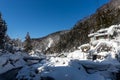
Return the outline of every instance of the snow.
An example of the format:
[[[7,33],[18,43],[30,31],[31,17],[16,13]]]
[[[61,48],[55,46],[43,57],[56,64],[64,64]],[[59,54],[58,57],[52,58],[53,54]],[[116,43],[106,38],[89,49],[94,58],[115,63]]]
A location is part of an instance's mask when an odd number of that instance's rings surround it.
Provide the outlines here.
[[[120,41],[115,39],[117,39],[118,38],[114,39],[104,39],[96,40],[86,44],[84,44],[77,48],[79,49],[69,53],[60,53],[67,56],[61,57],[55,56],[51,56],[45,58],[45,59],[38,63],[33,65],[27,65],[25,66],[19,71],[17,76],[15,77],[19,80],[27,79],[28,80],[45,80],[43,79],[49,80],[47,79],[56,80],[115,80],[117,79],[116,75],[120,70],[120,64],[119,60],[120,56]],[[114,26],[113,27],[106,29],[110,32],[112,31]],[[87,46],[88,50],[89,51],[82,51],[82,48],[86,48]],[[91,59],[93,58],[93,55],[97,55],[98,56],[95,60]],[[91,56],[91,58],[90,59],[87,57]],[[104,28],[103,30],[100,31],[104,31]],[[115,56],[118,55],[118,57]],[[89,47],[91,48],[88,48]]]
[[[60,53],[66,56],[62,57],[64,56],[56,56],[60,54],[54,54],[51,56],[49,55],[45,56],[38,52],[32,52],[31,55],[28,55],[22,52],[18,52],[14,54],[10,53],[5,53],[0,55],[0,74],[17,67],[21,67],[23,68],[19,71],[17,77],[16,75],[17,80],[115,80],[117,79],[116,75],[120,70],[120,42],[117,37],[114,39],[103,39],[95,40],[89,43],[81,45],[81,46],[77,48],[79,49],[72,52],[64,53]],[[98,31],[100,33],[106,31],[111,35],[113,35],[113,31],[120,27],[120,25],[112,25],[114,26],[110,26],[110,28],[102,29]],[[31,60],[41,58],[39,55],[44,56],[44,59],[34,64],[29,65],[27,60],[26,62],[24,59],[26,58]],[[53,43],[53,39],[49,39],[49,42],[46,49],[50,47]],[[96,55],[97,55],[96,59],[93,60],[93,56]],[[90,35],[89,36],[96,34],[94,35],[98,35],[95,33],[94,33]],[[89,50],[82,50],[83,48],[87,49]],[[32,61],[30,62],[31,64],[32,62]],[[89,58],[90,57],[92,58]]]
[[[92,37],[98,33],[91,33],[88,35],[88,37]]]
[[[108,34],[113,35],[113,34],[115,30],[116,25],[114,25],[110,27],[109,28],[107,32]]]
[[[95,37],[104,36],[104,35],[108,35],[108,33],[99,33],[101,34],[96,34]]]
[[[108,28],[101,29],[94,33],[91,33],[87,36],[90,37],[92,41],[96,40],[96,37],[100,37],[103,38],[101,37],[105,38],[102,36],[113,36],[115,31],[116,32],[119,34],[120,34],[120,25],[113,25]],[[93,38],[95,39],[92,39]]]
[[[1,57],[0,60],[0,66],[2,66],[7,62],[8,58],[5,57]]]
[[[52,46],[51,45],[53,44],[53,39],[49,38],[48,48]]]
[[[67,57],[70,58],[78,59],[82,60],[86,60],[86,57],[87,53],[81,52],[81,50],[77,50],[73,52],[68,54]]]
[[[98,33],[107,32],[109,28],[104,28],[106,29],[101,29],[97,31]]]
[[[48,44],[46,48],[46,50],[51,47],[52,44],[54,43],[52,38],[49,38],[48,40]]]
[[[4,73],[12,69],[24,66],[25,64],[26,66],[26,63],[23,59],[24,56],[29,56],[24,53],[18,52],[17,52],[14,54],[6,52],[7,53],[3,53],[0,57],[0,74]]]
[[[14,66],[12,64],[8,63],[4,66],[0,66],[0,74],[4,73],[14,68]]]
[[[75,51],[70,53],[66,53],[67,55],[67,57],[52,57],[52,56],[34,65],[28,66],[23,67],[18,73],[17,77],[15,77],[19,80],[24,79],[31,80],[41,80],[43,78],[51,78],[55,80],[115,80],[116,78],[116,76],[112,74],[114,73],[118,73],[118,72],[120,68],[120,64],[118,60],[115,56],[117,54],[118,54],[120,49],[117,47],[119,46],[116,41],[112,40],[109,40],[107,41],[103,39],[104,40],[98,40],[94,45],[94,42],[93,41],[94,46],[91,44],[85,44],[80,46],[79,49],[80,50],[75,50]],[[81,47],[85,47],[83,46],[88,46],[92,47],[90,49],[94,50],[95,53],[96,51],[96,55],[107,56],[100,59],[92,60],[87,59],[89,52],[82,52]],[[97,52],[98,49],[102,47],[104,47],[105,44],[107,47],[111,47],[111,50],[107,51],[102,51],[104,50],[100,49],[100,52]]]
[[[80,60],[77,60],[69,58],[59,58],[55,57],[57,58],[52,57],[52,58],[44,63],[41,63],[30,66],[27,66],[21,69],[18,74],[17,76],[18,80],[23,79],[31,80],[30,79],[36,80],[40,80],[42,76],[43,77],[50,77],[55,79],[53,80],[102,80],[111,79],[112,73],[113,72],[117,72],[118,70],[114,65],[107,63],[102,63],[96,62],[98,63],[94,62],[85,60],[84,61]],[[34,77],[31,76],[35,75],[34,76]],[[36,72],[37,69],[37,74]],[[110,74],[105,74],[108,73]],[[86,70],[85,68],[86,66]],[[89,71],[86,71],[87,70]]]

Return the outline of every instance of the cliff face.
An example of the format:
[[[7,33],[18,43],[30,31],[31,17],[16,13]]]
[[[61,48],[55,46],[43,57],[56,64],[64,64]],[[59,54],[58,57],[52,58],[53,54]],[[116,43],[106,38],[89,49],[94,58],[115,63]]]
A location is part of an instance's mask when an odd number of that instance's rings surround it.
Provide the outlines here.
[[[59,35],[59,39],[58,39],[56,44],[53,45],[55,46],[48,47],[50,48],[45,51],[47,53],[56,53],[65,52],[72,51],[82,44],[90,42],[89,41],[88,34],[92,32],[94,32],[102,28],[105,28],[115,24],[120,24],[120,0],[111,0],[109,3],[105,4],[101,7],[98,9],[97,9],[96,13],[95,13],[88,17],[81,20],[73,26],[73,27],[69,32],[65,33],[64,33],[61,35]]]

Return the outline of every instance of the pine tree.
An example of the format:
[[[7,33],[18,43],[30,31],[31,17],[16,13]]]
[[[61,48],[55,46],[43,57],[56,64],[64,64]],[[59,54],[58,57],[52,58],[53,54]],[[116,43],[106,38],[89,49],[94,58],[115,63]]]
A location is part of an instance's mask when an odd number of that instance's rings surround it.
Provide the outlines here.
[[[10,35],[6,35],[5,37],[5,41],[4,48],[5,50],[10,52],[13,53],[14,53],[13,48],[14,45],[13,44],[12,39],[8,36]]]
[[[2,18],[1,12],[0,14],[0,49],[4,49],[5,41],[5,37],[7,29],[7,27],[6,23]]]
[[[31,53],[32,48],[33,48],[31,43],[31,39],[28,31],[27,34],[25,38],[26,39],[25,42],[25,46],[24,47],[25,51],[29,53],[30,51]]]

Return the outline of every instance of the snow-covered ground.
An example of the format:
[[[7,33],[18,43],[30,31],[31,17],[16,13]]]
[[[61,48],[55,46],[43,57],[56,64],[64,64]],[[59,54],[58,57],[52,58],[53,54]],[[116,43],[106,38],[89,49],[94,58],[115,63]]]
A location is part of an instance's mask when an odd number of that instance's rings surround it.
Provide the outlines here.
[[[19,71],[17,77],[16,75],[17,80],[118,80],[120,79],[116,76],[119,74],[120,76],[120,43],[119,39],[120,36],[115,37],[117,38],[111,39],[103,39],[95,40],[89,43],[81,45],[78,49],[73,52],[67,53],[61,53],[61,55],[57,56],[58,55],[52,56],[44,56],[43,54],[35,53],[35,55],[33,51],[31,54],[30,52],[31,56],[24,53],[18,52],[14,54],[8,53],[0,54],[0,73],[3,73],[14,68],[21,67],[23,68]],[[38,63],[28,65],[28,63],[32,63],[24,60],[26,59],[23,58],[30,59],[35,59],[39,60],[39,58],[45,58],[42,60],[36,62]],[[52,42],[50,39],[50,43],[49,46],[50,46]],[[114,28],[114,25],[113,26]],[[116,25],[115,26],[116,28]],[[40,57],[41,56],[43,57]]]
[[[23,59],[23,57],[28,56],[26,53],[17,52],[13,54],[8,52],[3,52],[5,53],[0,53],[0,74],[4,73],[12,69],[21,67],[27,64]]]
[[[113,40],[107,41],[102,39],[97,41],[96,46],[94,46],[86,44],[80,46],[79,48],[80,49],[73,52],[69,53],[66,53],[69,55],[62,57],[50,57],[41,61],[41,62],[34,65],[28,66],[23,67],[19,72],[16,78],[19,80],[23,79],[32,80],[67,80],[115,80],[117,79],[116,74],[119,73],[120,67],[119,59],[120,58],[115,56],[117,55],[119,56],[119,45],[117,45],[117,42]],[[94,56],[94,54],[97,55],[102,56],[102,58],[96,58],[95,60],[89,59],[88,60],[89,53],[92,49],[93,53]],[[81,50],[81,48],[85,46],[90,46],[90,48],[88,52],[85,51],[85,52]],[[105,48],[109,48],[110,46],[110,50],[108,51],[107,52]],[[93,41],[94,45],[96,44]],[[103,48],[104,46],[104,50]]]
[[[60,56],[49,57],[36,64],[30,66],[26,66],[21,69],[18,73],[17,77],[15,77],[19,80],[24,79],[31,80],[114,80],[119,79],[116,77],[120,70],[120,65],[119,61],[120,57],[120,45],[119,36],[115,37],[117,38],[111,39],[103,39],[95,40],[87,44],[84,44],[79,47],[78,50],[73,51],[75,52],[67,53],[60,53],[62,54],[61,58]],[[111,31],[116,29],[117,28],[113,29],[110,28],[111,32],[114,33]],[[116,27],[116,25],[113,25],[112,28],[115,26]],[[119,30],[119,25],[117,27]]]
[[[41,62],[37,64],[29,66],[26,66],[20,70],[16,78],[19,80],[25,80],[23,79],[32,80],[30,79],[35,80],[45,80],[43,79],[48,80],[116,80],[115,75],[113,75],[113,73],[117,73],[119,71],[119,67],[120,65],[118,61],[116,60],[112,60],[112,63],[108,61],[107,63],[103,61],[102,63],[98,62],[95,62],[87,60],[82,60],[71,58],[64,58],[56,57],[52,57],[48,60],[44,60]],[[49,78],[51,79],[48,79]]]

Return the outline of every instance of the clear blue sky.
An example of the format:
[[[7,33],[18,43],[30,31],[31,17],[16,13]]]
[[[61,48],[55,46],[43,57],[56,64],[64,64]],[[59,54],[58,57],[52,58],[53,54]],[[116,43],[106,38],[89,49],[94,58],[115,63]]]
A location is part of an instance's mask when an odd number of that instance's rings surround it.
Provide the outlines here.
[[[81,19],[85,17],[90,15],[95,12],[97,8],[104,4],[108,2],[110,0],[0,0],[0,11],[2,12],[3,16],[3,17],[6,21],[8,26],[8,35],[12,38],[18,38],[24,39],[25,36],[28,31],[30,33],[31,37],[35,38],[44,36],[57,31],[64,30],[72,28],[75,23]]]

